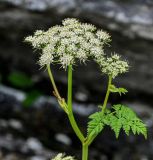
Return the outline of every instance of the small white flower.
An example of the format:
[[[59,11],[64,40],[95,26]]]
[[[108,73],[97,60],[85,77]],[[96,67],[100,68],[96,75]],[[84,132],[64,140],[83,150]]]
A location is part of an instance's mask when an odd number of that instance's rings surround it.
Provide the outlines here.
[[[71,55],[67,54],[60,57],[60,62],[63,68],[66,69],[67,67],[68,66],[74,63],[74,57]]]
[[[66,38],[62,38],[64,39],[61,39],[61,45],[69,45],[70,43],[70,39]]]
[[[62,23],[65,27],[66,26],[74,24],[78,24],[79,22],[77,19],[73,18],[68,18],[64,20],[63,19]]]
[[[48,53],[45,53],[41,55],[39,61],[40,66],[42,66],[42,67],[46,65],[48,65],[53,62],[53,55]]]
[[[93,47],[89,42],[88,44],[85,40],[84,42],[80,44],[82,49],[86,50],[87,51],[91,51],[92,46]]]
[[[45,54],[54,54],[54,46],[49,44],[47,46],[43,48],[42,53]]]
[[[100,39],[95,38],[91,38],[93,39],[90,39],[90,43],[94,46],[100,46],[102,43],[98,40]]]
[[[99,32],[98,30],[96,34],[99,39],[105,42],[106,40],[106,42],[110,41],[110,37],[111,38],[109,34],[101,30]]]
[[[78,44],[80,41],[79,37],[75,35],[76,36],[72,36],[70,39],[71,43]]]
[[[95,38],[94,34],[91,32],[85,32],[84,34],[84,38],[86,38],[88,40]]]
[[[74,31],[74,32],[76,35],[80,35],[84,34],[84,31],[81,29],[80,28],[76,28]]]
[[[88,31],[95,31],[96,29],[96,27],[94,25],[85,23],[81,25],[81,27],[85,32]]]
[[[74,55],[75,53],[76,55],[77,50],[77,46],[76,48],[75,44],[71,43],[73,44],[68,45],[68,47],[66,48],[68,52]]]
[[[33,34],[36,36],[42,35],[44,32],[42,30],[38,30]]]
[[[52,27],[47,31],[48,35],[49,35],[53,36],[57,34],[61,31],[62,27],[58,25]]]
[[[59,55],[63,55],[65,53],[66,47],[65,45],[62,45],[58,46],[58,47],[56,51],[57,54]]]
[[[79,49],[76,56],[80,61],[85,62],[88,57],[87,58],[86,51],[82,49]]]
[[[25,38],[25,42],[32,43],[34,39],[33,36],[29,36]]]
[[[91,54],[97,59],[102,58],[104,56],[104,52],[102,48],[98,47],[94,46],[96,47],[92,47],[91,50]]]
[[[60,152],[57,156],[52,159],[53,160],[75,160],[73,157],[69,156],[65,156],[65,155],[61,153]]]
[[[75,33],[71,31],[65,30],[66,31],[62,30],[59,35],[61,38],[70,38],[76,35],[75,34]]]

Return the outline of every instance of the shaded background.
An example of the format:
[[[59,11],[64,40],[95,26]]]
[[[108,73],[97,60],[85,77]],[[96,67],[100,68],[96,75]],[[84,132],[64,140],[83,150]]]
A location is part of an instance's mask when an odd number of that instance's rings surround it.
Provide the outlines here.
[[[148,139],[146,142],[142,136],[132,136],[128,137],[123,133],[120,134],[119,140],[116,140],[114,134],[110,129],[106,128],[102,134],[97,139],[90,148],[90,160],[153,160],[153,110],[152,106],[153,102],[153,0],[94,0],[0,0],[0,160],[46,160],[53,156],[59,152],[65,152],[68,154],[74,155],[80,160],[81,150],[80,144],[73,132],[65,115],[58,106],[57,102],[52,93],[52,88],[47,75],[36,63],[38,58],[37,54],[33,54],[31,47],[23,43],[23,38],[39,29],[45,30],[54,25],[61,24],[61,20],[67,17],[75,17],[84,22],[89,22],[109,32],[112,36],[112,47],[107,51],[114,51],[121,54],[124,58],[128,60],[130,65],[130,72],[116,79],[114,83],[118,86],[123,86],[129,90],[128,95],[120,97],[116,94],[110,95],[111,103],[117,103],[121,102],[132,107],[145,122],[148,127]],[[87,123],[87,116],[97,110],[97,105],[101,103],[105,95],[106,77],[102,77],[97,65],[92,62],[88,62],[86,66],[82,65],[78,65],[75,69],[74,74],[73,91],[74,109],[75,115],[81,129],[86,133],[85,127]],[[67,84],[66,72],[58,67],[52,66],[57,84],[62,95],[66,98]]]

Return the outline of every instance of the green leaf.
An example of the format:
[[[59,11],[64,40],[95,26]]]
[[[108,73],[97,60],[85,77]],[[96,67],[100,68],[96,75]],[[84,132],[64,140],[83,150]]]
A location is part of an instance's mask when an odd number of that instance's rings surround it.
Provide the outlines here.
[[[147,138],[147,132],[146,125],[139,119],[133,121],[133,125],[131,125],[131,128],[134,135],[136,134],[140,135],[141,133],[145,138],[146,140]]]
[[[103,119],[104,117],[101,112],[97,112],[89,116],[89,119],[91,119],[88,124],[88,130],[87,128],[88,134],[88,136],[91,135],[100,133],[103,129],[105,124],[104,125]]]
[[[35,90],[31,91],[31,92],[27,94],[26,98],[23,102],[23,106],[25,107],[29,107],[30,106],[34,103],[36,99],[40,97],[42,94],[43,93],[38,92],[40,91]]]
[[[8,81],[13,85],[16,87],[23,88],[32,87],[34,85],[32,79],[25,74],[21,72],[15,72],[11,73],[8,77]]]
[[[130,131],[131,130],[135,136],[137,133],[138,135],[141,134],[146,138],[147,138],[147,132],[146,125],[140,120],[142,119],[139,119],[132,109],[131,109],[126,106],[118,104],[119,105],[114,105],[113,108],[114,112],[113,110],[113,115],[111,115],[110,120],[110,126],[114,131],[116,135],[117,138],[119,134],[121,128],[123,128],[123,129],[128,136]]]
[[[116,117],[112,115],[111,117],[110,115],[110,123],[109,124],[112,130],[115,132],[116,138],[120,137],[119,136],[120,131],[122,126],[122,122],[121,119],[119,119]]]
[[[142,134],[146,139],[147,137],[147,130],[146,126],[137,116],[133,110],[126,106],[119,104],[118,105],[114,105],[112,108],[112,113],[111,111],[107,109],[103,115],[102,112],[97,112],[93,114],[90,116],[89,117],[90,120],[88,124],[88,136],[92,136],[94,134],[99,134],[103,129],[105,125],[107,125],[111,127],[111,128],[115,133],[116,138],[118,138],[121,130],[122,128],[128,136],[131,130],[132,131],[134,135],[138,135]]]
[[[115,93],[119,93],[121,97],[121,94],[126,94],[128,91],[124,88],[118,88],[114,85],[112,84],[110,87],[110,92]]]
[[[121,126],[123,127],[123,129],[128,136],[129,136],[130,131],[132,123],[131,121],[127,121],[126,119],[123,119],[124,122],[121,123],[125,125]]]

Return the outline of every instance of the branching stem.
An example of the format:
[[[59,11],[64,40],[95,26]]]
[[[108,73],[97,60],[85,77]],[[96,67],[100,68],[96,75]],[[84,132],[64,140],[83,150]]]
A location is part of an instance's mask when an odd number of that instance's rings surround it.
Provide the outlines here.
[[[88,160],[88,150],[89,144],[93,141],[95,137],[91,137],[91,139],[86,139],[80,130],[76,122],[73,114],[72,103],[72,66],[70,66],[72,65],[68,66],[68,90],[67,101],[67,105],[64,101],[64,103],[67,107],[68,112],[66,112],[68,116],[70,123],[75,133],[81,142],[82,144],[82,160]],[[53,75],[51,70],[50,65],[47,65],[47,68],[50,79],[56,96],[58,100],[62,100],[62,99],[59,93],[55,83]]]
[[[112,78],[113,77],[109,76],[108,85],[107,89],[106,94],[102,108],[102,114],[104,114],[107,104],[110,92],[110,87],[112,82]],[[87,137],[86,144],[89,146],[97,136],[95,133],[94,135]]]
[[[68,113],[69,111],[68,117],[71,125],[75,133],[82,143],[83,143],[85,138],[84,137],[77,124],[74,117],[72,107],[72,66],[68,66],[68,95],[67,99],[68,107]]]

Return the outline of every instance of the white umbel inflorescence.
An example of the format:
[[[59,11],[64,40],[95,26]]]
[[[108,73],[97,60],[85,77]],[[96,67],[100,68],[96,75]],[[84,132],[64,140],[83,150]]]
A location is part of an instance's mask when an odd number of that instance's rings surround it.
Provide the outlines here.
[[[61,26],[57,25],[52,27],[47,31],[45,31],[39,30],[35,32],[33,36],[30,36],[26,37],[25,41],[31,43],[34,49],[39,49],[42,51],[40,55],[39,63],[42,67],[46,65],[48,65],[52,63],[60,63],[62,67],[66,69],[69,65],[74,65],[78,59],[81,62],[86,62],[87,59],[91,57],[99,64],[102,72],[103,73],[113,77],[114,78],[118,75],[124,73],[128,71],[128,63],[125,61],[120,60],[120,56],[116,54],[112,55],[112,56],[107,58],[104,53],[104,46],[111,41],[110,36],[109,34],[102,30],[96,30],[98,29],[94,26],[90,24],[84,23],[80,23],[77,19],[73,18],[68,18],[64,20],[63,20]]]
[[[57,156],[52,159],[53,160],[75,160],[73,157],[69,156],[63,156],[65,155],[61,153],[60,152]]]
[[[101,70],[103,73],[108,75],[112,77],[113,78],[114,78],[120,74],[124,73],[128,71],[129,67],[128,63],[126,61],[120,60],[120,56],[116,54],[112,55],[111,57],[103,59],[102,61],[99,61],[99,64],[101,68]]]
[[[82,23],[81,23],[77,20],[73,18],[69,18],[62,21],[62,26],[56,26],[52,27],[47,31],[43,31],[39,30],[34,33],[34,36],[29,36],[24,40],[32,44],[33,48],[37,49],[41,49],[42,51],[39,62],[41,66],[47,65],[51,63],[57,63],[57,62],[61,64],[63,68],[67,68],[68,65],[72,65],[78,60],[82,61],[80,62],[84,62],[90,57],[94,57],[95,59],[100,58],[104,56],[104,44],[105,44],[110,41],[110,37],[108,33],[105,32],[100,30],[97,31],[96,27],[90,24]]]

